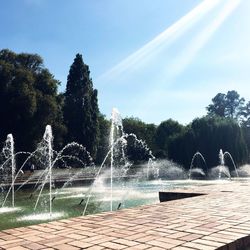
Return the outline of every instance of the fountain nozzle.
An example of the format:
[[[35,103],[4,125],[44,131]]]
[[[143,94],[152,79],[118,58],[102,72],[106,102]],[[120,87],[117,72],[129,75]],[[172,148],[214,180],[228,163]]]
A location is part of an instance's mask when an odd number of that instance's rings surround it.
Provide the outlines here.
[[[83,203],[84,199],[82,199],[79,204],[80,205]]]
[[[118,211],[121,207],[122,203],[120,202],[118,205],[117,209]]]

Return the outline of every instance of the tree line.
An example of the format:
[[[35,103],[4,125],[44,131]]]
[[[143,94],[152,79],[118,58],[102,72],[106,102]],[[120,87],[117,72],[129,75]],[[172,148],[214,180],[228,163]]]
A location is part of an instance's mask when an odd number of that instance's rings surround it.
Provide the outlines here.
[[[77,54],[69,69],[65,93],[58,93],[59,81],[55,79],[52,73],[44,66],[43,59],[38,54],[18,53],[5,49],[0,51],[0,142],[4,143],[7,134],[12,133],[15,139],[16,151],[33,151],[42,137],[46,124],[52,125],[54,137],[54,149],[60,149],[67,143],[74,141],[84,145],[97,163],[101,162],[108,150],[110,122],[99,110],[98,103],[98,91],[94,88],[89,68],[84,62],[81,54]],[[139,119],[131,117],[123,119],[123,125],[125,133],[134,133],[140,139],[146,142],[154,155],[159,158],[168,158],[188,168],[193,154],[198,151],[203,154],[209,167],[218,165],[218,154],[220,149],[230,152],[236,162],[240,164],[249,162],[250,140],[250,102],[246,102],[236,91],[232,90],[225,94],[221,93],[217,94],[207,108],[207,115],[193,120],[190,124],[184,126],[171,119],[162,122],[158,125],[145,123]],[[135,147],[133,138],[128,141],[127,151],[128,157],[132,162],[140,162],[147,159],[148,155],[139,146]]]
[[[185,126],[171,119],[161,122],[157,127],[153,124],[147,124],[135,118],[128,118],[124,119],[124,130],[130,132],[134,132],[146,141],[152,150],[156,157],[162,159],[167,158],[180,164],[188,170],[192,157],[196,152],[200,152],[206,160],[208,167],[218,166],[219,162],[219,153],[220,149],[229,152],[232,156],[235,162],[240,165],[249,162],[250,142],[250,102],[246,102],[234,89],[225,94],[219,93],[212,99],[212,103],[207,106],[207,114],[203,117],[194,119],[191,123]],[[130,157],[136,158],[136,153]]]

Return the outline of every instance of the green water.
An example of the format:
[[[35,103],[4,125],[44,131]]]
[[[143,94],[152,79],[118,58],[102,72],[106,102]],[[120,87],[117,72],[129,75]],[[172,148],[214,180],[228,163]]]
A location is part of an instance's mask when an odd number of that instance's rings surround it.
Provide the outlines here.
[[[38,192],[34,192],[32,189],[20,190],[15,193],[15,206],[20,210],[13,212],[2,212],[0,207],[0,230],[36,224],[53,220],[58,219],[75,217],[82,215],[87,199],[86,194],[89,187],[85,186],[86,187],[71,187],[63,189],[54,189],[52,196],[56,198],[53,200],[52,218],[49,217],[49,194],[47,190],[44,190],[40,198],[36,211],[33,210],[38,196]],[[204,182],[178,181],[163,181],[159,180],[155,181],[134,181],[136,180],[123,183],[114,183],[113,194],[112,193],[113,201],[113,210],[117,210],[119,203],[121,203],[120,209],[139,206],[139,205],[159,203],[158,192],[164,190],[168,190],[176,188],[183,188],[195,185],[204,185]],[[89,214],[99,213],[105,211],[110,211],[110,189],[109,184],[99,180],[93,188],[87,208],[86,215]],[[11,200],[9,199],[4,207],[11,207]],[[45,213],[47,213],[47,216],[39,216]],[[31,215],[35,215],[39,217],[32,218]],[[53,217],[54,215],[59,215],[55,217]],[[80,205],[83,198],[84,200]]]

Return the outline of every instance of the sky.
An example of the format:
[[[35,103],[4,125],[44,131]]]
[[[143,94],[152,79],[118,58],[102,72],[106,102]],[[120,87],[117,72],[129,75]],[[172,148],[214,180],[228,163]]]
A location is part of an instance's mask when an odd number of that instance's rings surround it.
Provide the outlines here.
[[[38,53],[44,60],[44,64],[61,84],[59,88],[60,93],[65,90],[69,69],[77,53],[82,54],[84,62],[89,66],[94,86],[98,91],[100,111],[109,118],[113,107],[117,108],[123,117],[137,117],[145,122],[158,124],[162,121],[172,118],[183,124],[188,124],[195,118],[206,115],[206,108],[217,93],[226,93],[230,90],[235,90],[248,101],[250,101],[250,14],[250,1],[246,0],[118,0],[76,0],[72,1],[64,0],[0,0],[0,49],[7,48],[16,52]]]

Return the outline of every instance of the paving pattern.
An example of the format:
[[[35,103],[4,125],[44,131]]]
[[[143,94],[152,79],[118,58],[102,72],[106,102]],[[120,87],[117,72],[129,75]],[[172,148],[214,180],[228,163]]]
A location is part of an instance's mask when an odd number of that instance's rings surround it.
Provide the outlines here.
[[[111,249],[115,249],[138,250],[142,249],[153,250],[163,249],[188,250],[196,249],[209,250],[216,249],[223,250],[246,249],[250,244],[250,182],[236,182],[235,181],[225,184],[211,185],[189,188],[184,192],[195,192],[204,193],[205,195],[189,198],[165,202],[153,205],[148,205],[130,209],[125,209],[114,212],[108,212],[95,215],[60,220],[42,224],[0,231],[0,249],[17,250],[39,249],[50,250],[54,249],[65,250],[94,249],[92,250]]]

